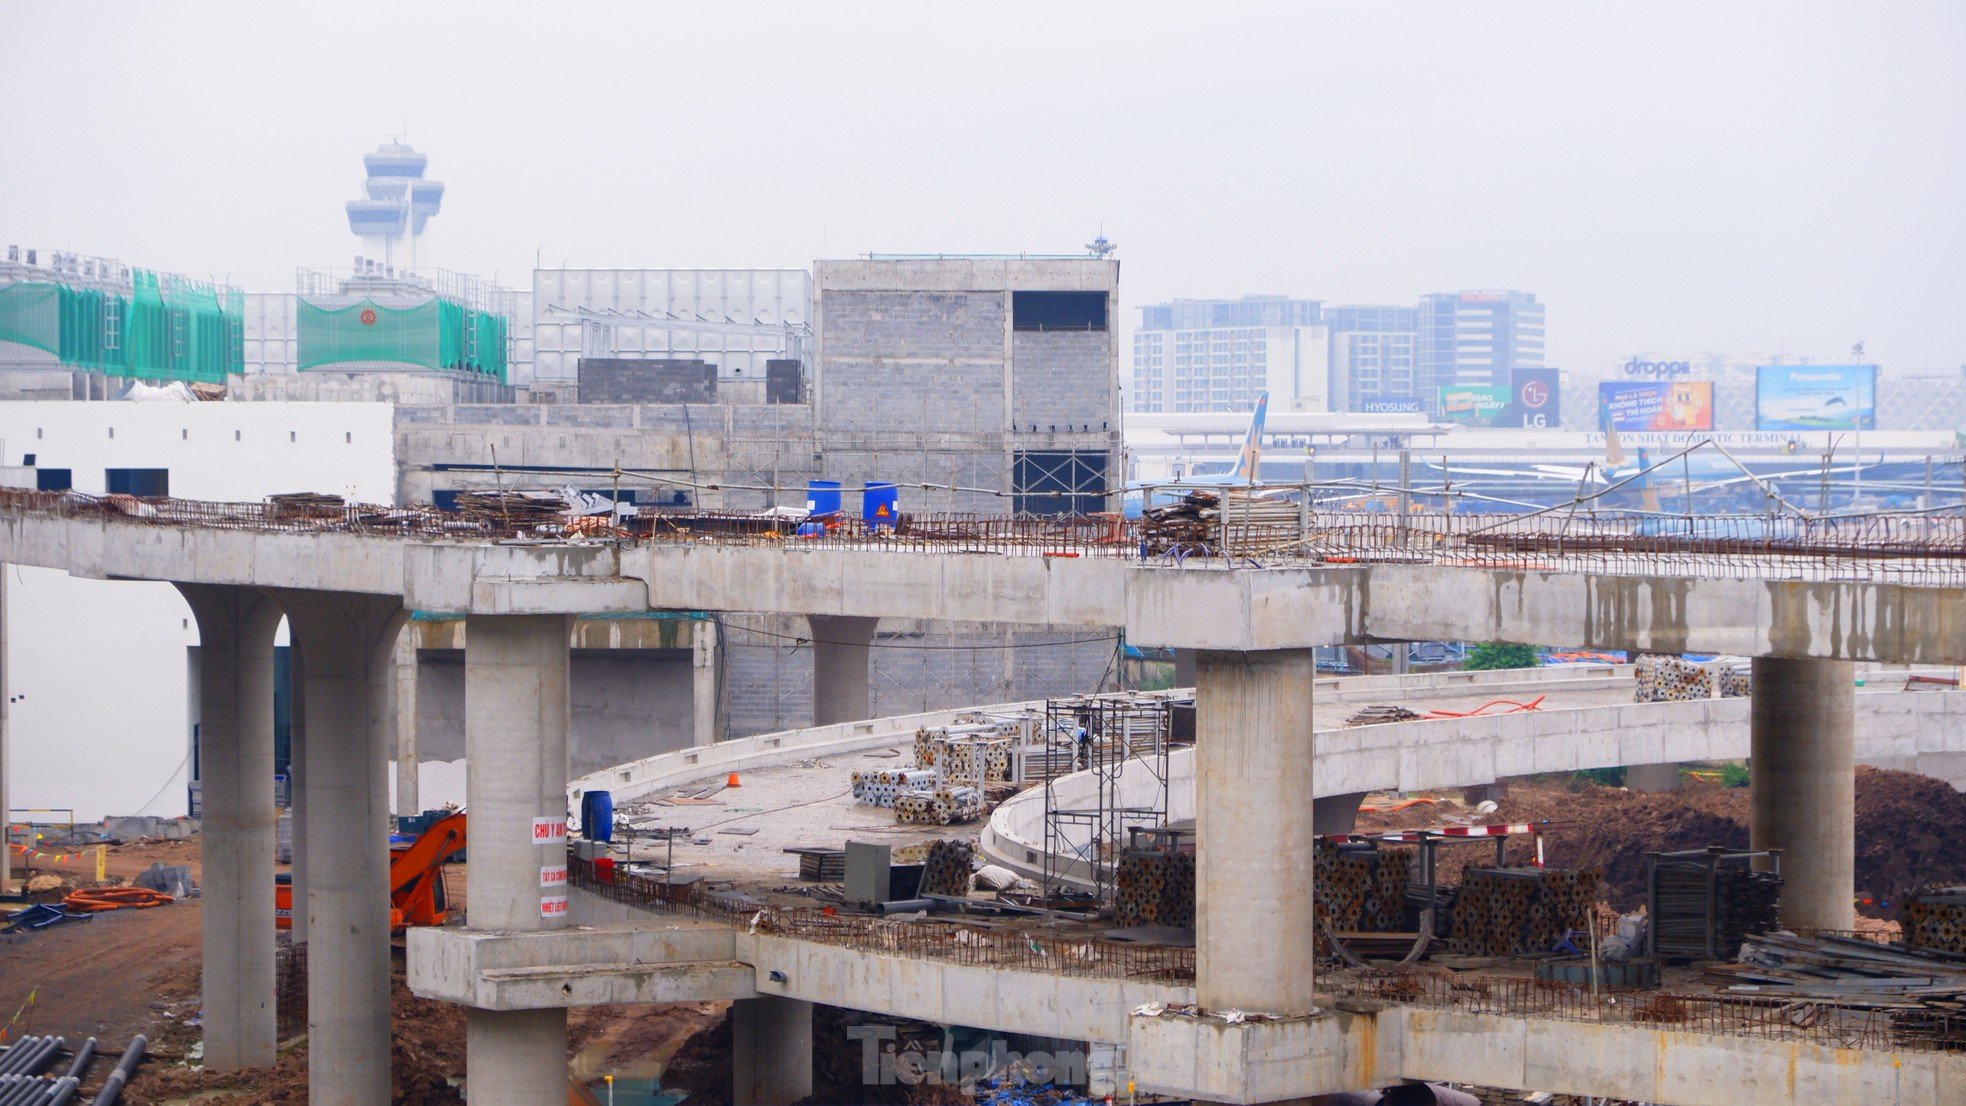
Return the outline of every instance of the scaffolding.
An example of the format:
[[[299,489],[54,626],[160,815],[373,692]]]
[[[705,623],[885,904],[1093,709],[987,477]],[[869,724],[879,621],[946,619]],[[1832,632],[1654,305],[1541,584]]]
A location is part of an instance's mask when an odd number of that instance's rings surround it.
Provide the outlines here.
[[[1136,829],[1165,828],[1169,812],[1169,758],[1173,733],[1173,697],[1163,694],[1123,692],[1046,700],[1043,742],[1070,758],[1077,777],[1089,772],[1094,785],[1091,805],[1063,805],[1059,784],[1066,774],[1048,774],[1044,784],[1044,892],[1049,898],[1080,898],[1089,884],[1092,904],[1112,903],[1117,893],[1116,860]]]

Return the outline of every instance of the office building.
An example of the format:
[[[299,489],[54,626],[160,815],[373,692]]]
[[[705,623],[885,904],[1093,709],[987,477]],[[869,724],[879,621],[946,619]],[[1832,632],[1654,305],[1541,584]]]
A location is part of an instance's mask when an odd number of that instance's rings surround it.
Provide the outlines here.
[[[1329,334],[1330,399],[1332,410],[1383,413],[1425,410],[1417,378],[1417,308],[1403,305],[1344,305],[1326,308],[1324,318]]]
[[[1417,380],[1422,398],[1434,403],[1439,388],[1452,385],[1509,387],[1513,368],[1543,367],[1545,354],[1544,308],[1531,293],[1501,290],[1480,290],[1424,295],[1418,305]]]
[[[1273,410],[1329,410],[1329,341],[1320,302],[1266,294],[1221,300],[1181,300],[1143,307],[1141,328],[1134,334],[1134,385],[1131,409],[1143,412],[1250,411],[1260,393],[1269,392]]]

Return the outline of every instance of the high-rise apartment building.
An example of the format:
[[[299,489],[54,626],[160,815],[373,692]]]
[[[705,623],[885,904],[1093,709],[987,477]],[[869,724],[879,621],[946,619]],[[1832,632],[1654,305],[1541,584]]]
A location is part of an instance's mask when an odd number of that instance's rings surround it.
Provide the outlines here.
[[[1328,333],[1321,321],[1321,302],[1255,294],[1234,300],[1181,300],[1143,307],[1141,327],[1133,334],[1134,366],[1131,410],[1146,412],[1251,411],[1259,394],[1268,391],[1272,410],[1329,410]]]
[[[1417,381],[1422,398],[1433,403],[1439,387],[1453,385],[1510,386],[1513,368],[1544,366],[1544,308],[1531,293],[1501,290],[1478,290],[1425,295],[1418,305]]]
[[[1333,411],[1385,413],[1425,409],[1417,378],[1417,309],[1409,305],[1345,305],[1325,308],[1324,320],[1329,331],[1330,400]]]

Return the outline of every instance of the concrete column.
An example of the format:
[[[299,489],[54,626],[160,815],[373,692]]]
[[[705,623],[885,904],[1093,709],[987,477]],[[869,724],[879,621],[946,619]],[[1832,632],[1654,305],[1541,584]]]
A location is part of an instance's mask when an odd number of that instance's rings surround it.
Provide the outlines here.
[[[417,726],[418,637],[413,626],[405,625],[394,641],[389,672],[391,677],[389,710],[394,729],[395,812],[400,816],[413,816],[422,813],[419,790],[419,756]]]
[[[6,828],[11,806],[8,744],[11,696],[6,651],[10,637],[6,622],[7,613],[6,590],[7,565],[0,563],[0,895],[11,894],[11,849],[6,846],[8,842]]]
[[[467,620],[465,701],[467,796],[471,822],[468,923],[473,929],[528,932],[564,927],[568,922],[566,878],[570,619],[565,616],[472,616]],[[467,1009],[467,1085],[473,1106],[533,1106],[566,1100],[566,1011],[558,1008],[507,1012]]]
[[[812,1003],[776,996],[764,996],[732,1003],[733,1106],[787,1106],[812,1094]]]
[[[715,744],[720,738],[719,716],[718,655],[719,644],[716,623],[707,618],[692,623],[692,663],[693,745],[700,746]]]
[[[1313,890],[1310,868],[1314,834],[1312,694],[1316,668],[1312,649],[1242,652],[1203,651],[1197,655],[1197,995],[1204,1009],[1302,1015],[1313,1009]]]
[[[1780,864],[1783,881],[1779,918],[1783,926],[1846,930],[1854,925],[1854,664],[1846,661],[1757,657],[1752,662],[1751,709],[1751,848],[1782,848]]]
[[[1315,798],[1312,804],[1314,833],[1319,836],[1328,835],[1351,834],[1355,832],[1357,817],[1366,793],[1349,793]]]
[[[307,804],[305,674],[304,659],[297,632],[289,622],[289,740],[292,834],[290,873],[291,892],[290,942],[304,945],[308,939],[306,898],[307,882]]]
[[[1678,790],[1681,784],[1680,765],[1676,763],[1632,765],[1626,767],[1625,785],[1628,790],[1636,792],[1669,792]]]
[[[864,720],[871,717],[869,672],[871,647],[878,623],[877,618],[838,616],[809,616],[813,653],[814,695],[814,725],[825,725]]]
[[[1179,688],[1191,688],[1195,686],[1196,672],[1196,650],[1176,647],[1173,651],[1174,661],[1173,686]]]
[[[310,945],[308,992],[310,1106],[370,1106],[390,1098],[390,989],[387,771],[391,749],[389,735],[375,727],[372,689],[388,663],[393,635],[403,616],[398,598],[278,589],[272,595],[288,611],[290,630],[305,656],[307,874],[305,889]]]
[[[247,588],[182,584],[178,586],[199,625],[199,764],[203,798],[202,837],[204,883],[202,1009],[205,1066],[218,1071],[273,1064],[276,1059],[274,876],[278,816],[274,800],[274,705],[273,638],[282,614],[265,596]]]

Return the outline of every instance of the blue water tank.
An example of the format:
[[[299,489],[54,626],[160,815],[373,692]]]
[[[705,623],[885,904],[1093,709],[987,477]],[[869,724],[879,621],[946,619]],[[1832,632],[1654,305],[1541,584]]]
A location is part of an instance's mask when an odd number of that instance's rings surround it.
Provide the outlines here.
[[[806,504],[809,515],[837,515],[842,509],[841,483],[837,481],[821,480],[811,480],[808,486],[808,496]]]
[[[898,517],[898,490],[893,483],[868,481],[865,485],[863,493],[863,519],[871,528],[894,527]]]
[[[606,790],[584,791],[581,800],[581,812],[582,834],[587,840],[601,842],[612,842],[613,807],[611,792]]]

